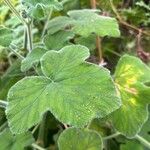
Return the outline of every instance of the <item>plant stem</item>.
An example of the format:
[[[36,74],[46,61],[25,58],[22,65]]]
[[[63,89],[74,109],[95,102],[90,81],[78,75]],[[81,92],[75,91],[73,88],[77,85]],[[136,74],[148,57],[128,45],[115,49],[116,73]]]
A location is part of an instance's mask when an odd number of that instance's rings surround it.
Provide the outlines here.
[[[1,100],[0,101],[0,106],[2,106],[3,108],[7,108],[6,107],[8,104],[8,102]]]
[[[13,49],[14,48],[9,47],[9,50],[13,52],[20,60],[23,60],[25,58],[23,56],[18,53],[18,52]]]
[[[40,150],[45,150],[45,149],[34,143],[32,145],[33,148]]]
[[[113,134],[105,137],[104,136],[103,140],[108,140],[116,137],[120,135],[120,134],[121,133],[117,132]]]
[[[100,65],[103,59],[103,56],[101,43],[101,39],[98,35],[96,38],[96,47],[97,49],[98,61]],[[91,2],[91,7],[92,9],[96,9],[96,0],[90,0]]]
[[[109,0],[110,4],[111,7],[113,11],[120,23],[138,32],[139,32],[140,29],[137,27],[133,25],[131,25],[124,21],[117,11],[117,10],[114,5],[113,2],[113,0]],[[150,33],[145,31],[142,31],[142,33],[148,36],[150,36]]]
[[[98,57],[99,64],[101,64],[103,59],[102,47],[101,43],[101,39],[98,35],[96,38],[96,45],[97,49]]]
[[[32,38],[31,25],[31,21],[29,21],[27,22],[23,17],[22,18],[20,14],[12,4],[9,0],[4,0],[5,3],[16,16],[21,22],[27,26],[27,31],[29,46],[29,51],[31,51],[33,46],[32,45]]]
[[[0,132],[1,132],[8,126],[8,122],[7,121],[1,125],[0,128]]]
[[[5,3],[10,9],[17,17],[23,24],[26,24],[27,23],[26,20],[21,17],[19,12],[18,12],[9,0],[4,0]]]
[[[149,149],[150,149],[150,142],[145,139],[139,135],[136,135],[135,138],[136,139],[140,142],[142,143],[140,144],[142,144]]]
[[[32,41],[32,37],[31,24],[32,21],[28,21],[27,25],[26,23],[27,27],[27,32],[28,40],[29,48],[29,52],[32,51],[33,46]]]
[[[24,32],[24,43],[23,48],[26,50],[27,49],[28,39],[27,29],[25,27]]]
[[[47,19],[44,26],[41,38],[43,38],[46,32],[48,25],[50,19],[52,15],[53,9],[50,9],[50,11],[48,15]]]
[[[96,0],[89,0],[91,1],[91,5],[92,9],[96,9]]]
[[[43,118],[40,125],[38,136],[36,143],[37,143],[42,146],[44,146],[44,142],[45,128],[47,115],[47,111],[45,114],[44,112]]]

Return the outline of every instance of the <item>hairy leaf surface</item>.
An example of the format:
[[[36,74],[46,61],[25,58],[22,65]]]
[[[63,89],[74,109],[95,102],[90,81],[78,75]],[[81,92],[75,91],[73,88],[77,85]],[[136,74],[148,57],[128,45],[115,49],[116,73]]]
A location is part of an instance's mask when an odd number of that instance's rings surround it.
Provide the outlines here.
[[[47,110],[51,111],[57,119],[64,123],[71,125],[80,127],[86,125],[92,119],[97,117],[100,118],[104,117],[120,107],[121,103],[112,79],[108,70],[93,64],[84,61],[89,57],[89,51],[86,47],[78,45],[72,46],[67,46],[59,51],[49,51],[42,57],[41,61],[42,71],[45,76],[38,76],[27,77],[20,81],[11,88],[8,95],[9,104],[7,108],[7,116],[11,130],[16,133],[24,132],[33,125],[39,122],[43,113]],[[20,122],[18,125],[18,121]]]

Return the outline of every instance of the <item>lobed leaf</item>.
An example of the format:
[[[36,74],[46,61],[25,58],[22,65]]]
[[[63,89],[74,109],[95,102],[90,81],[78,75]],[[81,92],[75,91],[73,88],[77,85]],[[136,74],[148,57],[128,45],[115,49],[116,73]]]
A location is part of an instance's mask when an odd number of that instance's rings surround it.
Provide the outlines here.
[[[128,137],[134,137],[140,130],[143,125],[146,121],[148,117],[148,108],[147,104],[150,103],[150,87],[146,86],[145,82],[146,83],[150,81],[150,70],[142,61],[135,57],[127,55],[124,55],[120,60],[117,66],[115,73],[115,82],[121,94],[121,96],[123,104],[120,109],[117,110],[113,115],[113,122],[117,130],[119,131]]]
[[[8,98],[9,102],[6,112],[10,128],[15,133],[20,133],[25,131],[32,126],[40,121],[42,115],[45,111],[50,110],[58,120],[62,122],[70,125],[77,126],[81,127],[87,124],[92,119],[97,117],[100,118],[104,117],[120,107],[121,102],[109,72],[108,70],[93,64],[84,61],[90,56],[89,51],[86,47],[78,45],[73,45],[71,46],[67,46],[59,51],[49,51],[42,57],[41,61],[42,71],[45,76],[35,76],[27,77],[21,80],[13,86],[10,90],[8,94]],[[20,123],[18,125],[18,119]]]

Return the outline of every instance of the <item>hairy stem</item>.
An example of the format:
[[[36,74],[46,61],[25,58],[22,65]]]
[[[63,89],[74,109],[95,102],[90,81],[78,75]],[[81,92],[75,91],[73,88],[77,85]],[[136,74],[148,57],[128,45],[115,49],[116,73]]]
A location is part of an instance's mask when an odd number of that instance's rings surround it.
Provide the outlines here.
[[[39,150],[47,150],[45,149],[34,143],[33,142],[32,147]]]
[[[17,52],[17,51],[10,47],[9,46],[9,50],[15,54],[20,60],[23,60],[25,58]]]
[[[98,35],[96,38],[96,47],[97,49],[98,61],[100,65],[103,59],[103,56],[101,43],[101,39]],[[96,9],[96,0],[91,0],[91,7],[92,9]]]
[[[43,38],[46,32],[48,25],[48,23],[52,15],[53,9],[50,9],[50,11],[48,15],[47,19],[44,26],[41,38]]]
[[[20,16],[20,14],[15,8],[9,0],[4,0],[5,3],[16,16],[23,24],[26,24],[27,23],[25,19]]]
[[[8,102],[1,100],[0,101],[0,107],[6,108],[8,104]]]
[[[101,43],[101,39],[98,35],[96,39],[96,44],[98,56],[98,59],[99,63],[102,63],[103,57],[102,47]]]
[[[26,51],[28,43],[28,38],[27,29],[25,27],[24,32],[24,43],[23,47]]]
[[[29,52],[32,51],[33,47],[32,38],[32,32],[31,27],[32,25],[32,21],[28,21],[27,26],[27,32],[28,40]]]
[[[140,142],[142,143],[140,144],[142,144],[149,149],[150,149],[150,142],[145,139],[139,135],[136,135],[135,138],[136,139]]]
[[[0,127],[0,132],[2,132],[7,126],[8,128],[8,122],[7,121],[3,123]]]
[[[108,140],[116,137],[120,135],[120,134],[121,133],[117,132],[113,134],[103,138],[103,140]]]

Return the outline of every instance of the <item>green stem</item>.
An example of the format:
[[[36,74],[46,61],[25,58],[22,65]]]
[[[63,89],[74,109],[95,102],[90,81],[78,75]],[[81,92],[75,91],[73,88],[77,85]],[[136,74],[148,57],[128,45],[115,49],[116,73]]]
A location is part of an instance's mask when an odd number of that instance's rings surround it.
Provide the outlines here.
[[[23,47],[26,51],[27,47],[28,39],[27,29],[25,27],[24,32],[24,43]]]
[[[103,60],[102,44],[101,39],[98,35],[96,38],[96,46],[98,58],[98,63],[101,64]],[[97,1],[95,0],[90,0],[91,4],[91,8],[94,9],[98,8],[97,7],[96,5]]]
[[[25,58],[23,56],[18,53],[18,52],[13,49],[14,48],[9,47],[9,50],[13,52],[20,60],[23,60]]]
[[[150,142],[145,139],[139,135],[136,135],[135,138],[136,139],[140,142],[142,143],[140,144],[142,144],[149,149],[150,149]]]
[[[47,115],[47,111],[43,116],[43,118],[40,125],[38,136],[36,143],[37,143],[42,146],[44,146],[44,142],[45,130],[46,121]]]
[[[1,100],[0,101],[0,106],[4,108],[6,108],[6,107],[8,104],[8,102]]]
[[[28,41],[29,47],[29,51],[32,51],[33,46],[32,43],[32,37],[31,24],[32,21],[28,21],[27,25],[26,23],[27,27],[27,31]]]
[[[9,0],[4,0],[5,3],[16,16],[23,24],[26,24],[27,23],[26,20],[21,17],[20,14],[11,3]]]
[[[40,150],[45,150],[45,149],[34,143],[32,145],[33,148]]]
[[[8,128],[8,122],[6,121],[5,123],[0,126],[0,132],[2,132],[7,126]]]
[[[43,38],[46,32],[48,25],[50,19],[52,15],[53,9],[50,9],[50,11],[44,26],[41,38]]]
[[[120,135],[120,134],[121,133],[117,132],[113,134],[105,137],[104,136],[103,140],[108,140],[116,137]]]

